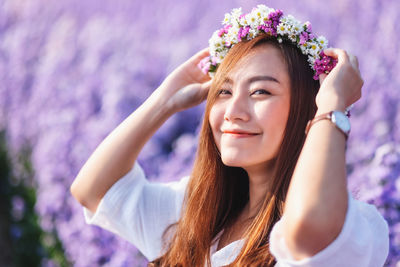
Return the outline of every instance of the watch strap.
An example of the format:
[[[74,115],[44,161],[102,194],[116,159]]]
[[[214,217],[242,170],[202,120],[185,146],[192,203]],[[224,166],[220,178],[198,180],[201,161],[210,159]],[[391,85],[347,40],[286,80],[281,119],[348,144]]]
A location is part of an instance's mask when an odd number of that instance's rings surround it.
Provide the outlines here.
[[[317,122],[323,120],[328,120],[332,122],[335,126],[338,129],[345,135],[346,141],[348,137],[348,133],[345,132],[336,125],[332,120],[332,115],[334,111],[330,111],[330,112],[322,114],[316,117],[311,120],[309,120],[306,126],[305,133],[307,135],[312,125],[313,125]]]

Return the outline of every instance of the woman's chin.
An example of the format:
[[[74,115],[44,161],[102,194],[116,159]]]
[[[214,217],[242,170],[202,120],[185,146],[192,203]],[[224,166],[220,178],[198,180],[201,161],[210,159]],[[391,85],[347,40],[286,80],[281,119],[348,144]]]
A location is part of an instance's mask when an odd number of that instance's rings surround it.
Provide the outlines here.
[[[239,167],[243,168],[247,171],[252,170],[250,169],[259,170],[264,170],[266,167],[269,168],[274,165],[275,165],[276,161],[276,157],[266,158],[266,159],[262,161],[258,161],[257,159],[251,158],[251,156],[247,156],[241,155],[236,157],[232,157],[232,155],[226,155],[222,154],[221,159],[224,165],[231,167]]]
[[[243,159],[238,158],[226,157],[221,157],[222,161],[224,164],[224,165],[232,167],[241,167],[245,166],[247,162]]]

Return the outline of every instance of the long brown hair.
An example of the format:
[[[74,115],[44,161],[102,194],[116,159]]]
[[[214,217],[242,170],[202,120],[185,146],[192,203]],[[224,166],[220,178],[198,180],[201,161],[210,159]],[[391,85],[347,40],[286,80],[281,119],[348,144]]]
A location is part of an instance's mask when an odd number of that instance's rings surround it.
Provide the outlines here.
[[[319,86],[318,82],[314,80],[312,71],[308,64],[307,59],[296,46],[286,42],[280,43],[266,35],[261,35],[249,41],[242,41],[231,48],[228,54],[218,69],[209,93],[194,167],[185,194],[181,217],[177,223],[167,228],[165,235],[170,230],[174,229],[174,233],[169,242],[164,244],[166,253],[148,265],[153,266],[210,266],[210,251],[211,243],[218,233],[234,221],[249,200],[249,179],[245,170],[238,167],[230,167],[223,164],[214,140],[209,121],[210,110],[216,98],[218,89],[224,78],[238,62],[244,56],[252,49],[263,44],[272,44],[280,50],[286,63],[291,85],[290,109],[283,140],[277,155],[271,189],[266,195],[258,213],[245,232],[246,240],[238,256],[230,266],[273,266],[276,262],[269,250],[269,236],[273,226],[281,217],[284,203],[289,184],[305,138],[304,131],[307,121],[315,115],[316,109],[315,99]]]

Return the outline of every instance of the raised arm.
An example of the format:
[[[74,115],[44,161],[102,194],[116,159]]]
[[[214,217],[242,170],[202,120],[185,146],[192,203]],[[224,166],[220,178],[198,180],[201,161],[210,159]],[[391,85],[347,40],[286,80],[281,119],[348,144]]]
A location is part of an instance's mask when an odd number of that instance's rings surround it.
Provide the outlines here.
[[[344,134],[337,129],[333,123],[327,120],[323,120],[314,124],[310,129],[298,161],[289,187],[282,219],[284,236],[288,247],[296,259],[301,259],[312,256],[330,244],[340,233],[345,220],[348,202],[347,179],[346,171],[345,152],[346,140]],[[318,110],[316,116],[335,110],[343,111],[361,97],[361,89],[363,82],[359,72],[357,58],[349,55],[344,51],[339,49],[329,49],[324,53],[338,59],[338,63],[331,73],[322,77],[321,87],[316,99]]]
[[[202,73],[197,66],[198,62],[203,58],[208,55],[208,49],[203,49],[180,66],[169,75],[164,81],[140,107],[130,115],[107,136],[95,150],[81,169],[70,188],[71,193],[80,203],[91,211],[95,212],[100,201],[111,186],[127,173],[132,167],[144,145],[164,122],[172,115],[177,112],[196,105],[200,103],[206,98],[210,84],[209,77]]]

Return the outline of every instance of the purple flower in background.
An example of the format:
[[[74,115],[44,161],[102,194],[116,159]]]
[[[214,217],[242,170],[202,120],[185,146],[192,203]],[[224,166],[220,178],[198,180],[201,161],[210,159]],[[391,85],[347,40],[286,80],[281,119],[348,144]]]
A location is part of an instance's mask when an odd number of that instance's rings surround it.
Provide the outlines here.
[[[10,154],[14,155],[14,170],[18,173],[17,155],[28,144],[32,149],[32,165],[34,169],[38,195],[36,209],[41,219],[41,226],[48,231],[57,231],[69,260],[77,266],[145,266],[146,260],[132,245],[110,233],[84,223],[82,208],[69,193],[69,186],[86,160],[103,139],[153,92],[171,71],[197,51],[206,46],[222,15],[237,6],[250,11],[259,1],[220,1],[217,6],[214,1],[130,1],[126,0],[86,1],[24,1],[5,0],[0,11],[0,127],[7,129]],[[357,198],[375,204],[390,225],[390,252],[386,266],[396,266],[400,260],[400,181],[400,158],[398,148],[400,141],[400,62],[395,56],[400,43],[398,18],[400,14],[400,2],[396,0],[380,1],[345,0],[325,1],[309,0],[301,1],[289,0],[284,2],[271,0],[268,5],[313,22],[314,31],[327,37],[335,47],[341,47],[358,56],[362,75],[365,81],[363,96],[352,111],[352,132],[348,142],[347,158],[349,171],[349,186]],[[139,158],[150,180],[166,181],[175,180],[190,173],[196,149],[198,128],[205,105],[172,116],[145,146]],[[266,23],[264,31],[275,33],[281,12],[277,10]],[[23,204],[16,198],[14,204],[15,215],[23,210]],[[333,64],[322,60],[318,62],[321,71]],[[13,235],[19,235],[18,229],[13,229]],[[311,32],[311,24],[306,24],[307,29]]]
[[[390,245],[390,254],[392,258],[388,260],[393,264],[400,259],[398,252],[399,244],[399,230],[398,226],[400,223],[400,197],[399,193],[400,173],[400,144],[391,142],[382,145],[377,148],[372,159],[360,164],[353,175],[363,177],[365,183],[361,184],[356,180],[350,180],[350,187],[360,200],[374,204],[386,219],[389,225]]]
[[[11,201],[12,203],[12,209],[11,213],[13,217],[14,220],[19,221],[23,217],[25,210],[25,203],[22,197],[18,196],[14,196]]]

